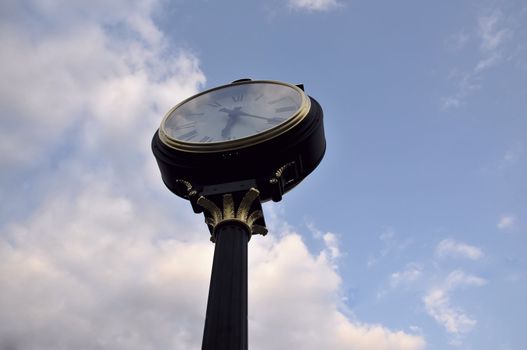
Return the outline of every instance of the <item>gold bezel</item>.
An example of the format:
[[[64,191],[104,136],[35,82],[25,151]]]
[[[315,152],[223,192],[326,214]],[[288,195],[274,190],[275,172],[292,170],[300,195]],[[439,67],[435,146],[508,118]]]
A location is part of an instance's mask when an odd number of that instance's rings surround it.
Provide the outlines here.
[[[268,80],[251,80],[222,85],[199,93],[184,100],[169,110],[163,118],[159,130],[159,139],[166,145],[174,149],[200,153],[214,152],[234,150],[246,147],[263,142],[281,135],[300,123],[307,115],[311,106],[310,100],[303,90],[296,86],[291,84],[278,81]],[[174,139],[168,136],[164,128],[165,122],[174,110],[191,100],[199,96],[234,85],[253,84],[260,84],[262,83],[286,86],[300,93],[302,98],[301,105],[297,111],[284,122],[262,132],[257,134],[229,141],[225,141],[206,143],[200,143],[186,142]]]

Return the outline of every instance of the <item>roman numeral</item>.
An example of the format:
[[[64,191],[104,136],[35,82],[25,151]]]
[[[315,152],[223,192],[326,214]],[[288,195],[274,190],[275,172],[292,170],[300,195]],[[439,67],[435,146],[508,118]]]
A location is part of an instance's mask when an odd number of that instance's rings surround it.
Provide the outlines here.
[[[220,102],[214,101],[210,103],[207,103],[207,105],[208,105],[215,108],[221,107],[223,106],[219,103]]]
[[[190,112],[185,115],[187,116],[202,116],[205,114],[203,113],[196,113]]]
[[[175,127],[175,130],[180,130],[190,128],[194,128],[196,124],[196,122],[187,122],[189,123],[182,124]]]
[[[212,137],[206,136],[202,138],[199,142],[203,143],[207,143],[212,141],[213,139]]]
[[[242,102],[244,97],[244,94],[242,93],[235,95],[232,96],[233,101],[236,102]]]
[[[269,104],[275,104],[286,100],[290,98],[290,96],[286,96],[273,100],[269,101]]]
[[[180,136],[179,139],[184,141],[188,141],[197,136],[197,134],[198,134],[196,130],[192,130],[192,131],[186,133]]]
[[[263,94],[259,94],[259,95],[255,97],[255,101],[257,101],[263,97],[264,95]]]
[[[287,106],[289,107],[285,107],[277,108],[275,111],[276,113],[289,112],[298,110],[296,106]]]
[[[267,121],[268,124],[278,124],[286,120],[286,118],[269,118]]]

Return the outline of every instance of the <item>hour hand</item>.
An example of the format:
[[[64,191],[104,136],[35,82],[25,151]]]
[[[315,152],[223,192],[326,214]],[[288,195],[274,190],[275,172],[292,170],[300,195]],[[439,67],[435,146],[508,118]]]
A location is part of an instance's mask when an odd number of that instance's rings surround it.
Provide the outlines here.
[[[233,109],[223,108],[222,108],[217,111],[227,113],[229,116],[234,115],[240,115],[240,111],[241,107],[237,107]]]
[[[229,118],[225,127],[222,129],[221,134],[224,139],[228,139],[230,136],[231,131],[232,127],[235,123],[235,119],[233,118]]]

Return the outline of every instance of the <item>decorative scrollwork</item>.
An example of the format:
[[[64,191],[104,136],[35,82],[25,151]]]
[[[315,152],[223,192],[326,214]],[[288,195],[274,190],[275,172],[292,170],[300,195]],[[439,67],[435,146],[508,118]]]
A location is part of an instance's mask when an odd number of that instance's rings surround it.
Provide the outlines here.
[[[273,176],[269,181],[271,183],[277,183],[283,175],[285,170],[290,167],[293,167],[295,164],[295,162],[290,162],[277,169],[275,172]]]
[[[269,184],[271,185],[271,198],[276,202],[281,201],[282,197],[285,192],[288,185],[295,180],[297,176],[296,171],[296,165],[294,161],[285,164],[276,170],[272,175],[269,180]]]
[[[193,197],[197,195],[197,191],[195,190],[190,182],[182,179],[176,179],[175,182],[176,184],[184,186],[186,191],[186,196],[189,198]]]

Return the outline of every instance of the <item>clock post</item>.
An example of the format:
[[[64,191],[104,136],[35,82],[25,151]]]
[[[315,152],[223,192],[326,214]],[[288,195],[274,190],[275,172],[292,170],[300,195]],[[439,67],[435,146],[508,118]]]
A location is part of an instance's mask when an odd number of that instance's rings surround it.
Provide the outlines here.
[[[322,160],[326,146],[323,127],[323,115],[321,107],[315,100],[304,93],[303,86],[271,81],[240,80],[198,94],[182,102],[167,113],[152,141],[152,150],[159,166],[164,184],[175,194],[189,201],[195,213],[203,213],[210,233],[210,239],[215,245],[203,338],[202,350],[246,350],[248,346],[247,301],[247,267],[248,243],[254,234],[267,235],[261,203],[269,200],[280,201],[283,195],[302,181]]]
[[[259,200],[259,192],[254,187],[246,191],[240,191],[211,197],[217,202],[200,196],[197,203],[206,209],[206,220],[212,232],[211,240],[215,243],[215,247],[206,314],[202,349],[248,349],[247,302],[247,246],[252,234],[267,234]]]

